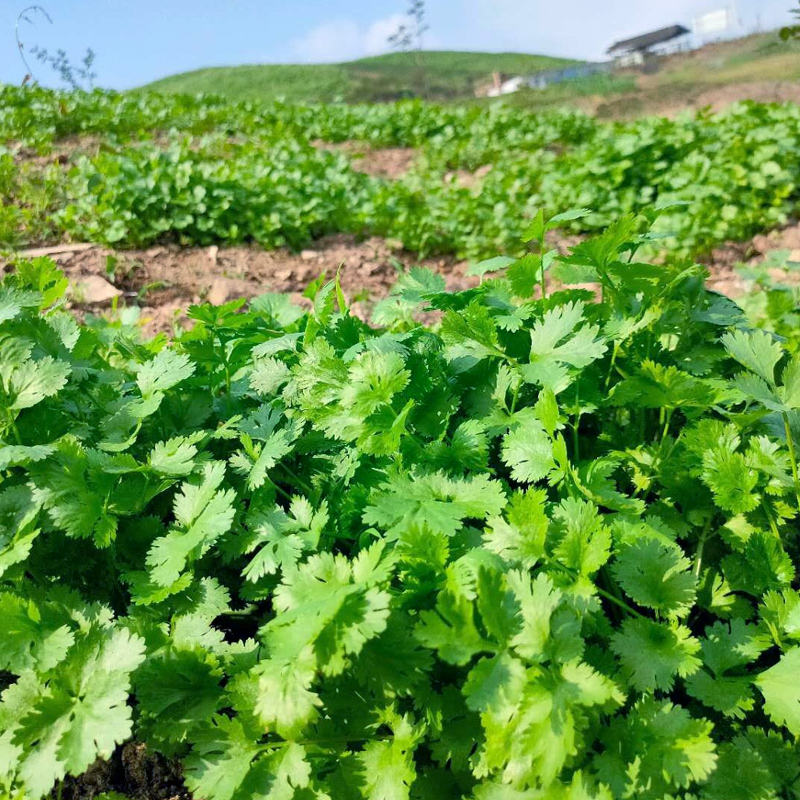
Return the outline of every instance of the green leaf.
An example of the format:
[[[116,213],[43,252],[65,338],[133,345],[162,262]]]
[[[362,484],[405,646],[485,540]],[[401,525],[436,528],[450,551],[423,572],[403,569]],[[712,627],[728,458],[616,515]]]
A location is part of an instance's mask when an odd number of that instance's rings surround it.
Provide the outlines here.
[[[758,675],[755,680],[755,684],[764,697],[764,709],[774,723],[779,726],[784,726],[796,737],[800,736],[800,683],[797,678],[800,667],[800,647],[794,647],[783,654],[778,663]]]
[[[469,365],[488,357],[502,356],[496,325],[487,307],[476,300],[460,311],[453,310],[447,311],[442,321],[440,331],[442,339],[447,346],[446,354],[449,360],[469,359]]]
[[[169,348],[164,348],[151,360],[140,366],[137,377],[137,383],[143,397],[148,398],[158,392],[164,392],[190,377],[194,372],[194,367],[189,356],[185,354],[180,354]]]
[[[155,540],[149,550],[146,560],[152,579],[156,584],[166,587],[177,581],[187,564],[198,559],[230,528],[234,515],[233,502],[236,494],[231,490],[219,490],[226,471],[223,462],[212,462],[204,466],[202,478],[198,481],[192,480],[184,483],[174,502],[175,525],[166,535]]]
[[[186,762],[186,784],[194,795],[212,800],[245,800],[251,798],[259,800],[291,800],[299,796],[298,792],[309,785],[311,774],[304,747],[291,742],[282,747],[266,751],[257,744],[256,737],[237,720],[218,715],[197,738],[193,750]]]
[[[152,449],[148,458],[149,467],[159,473],[171,476],[178,476],[182,477],[188,475],[193,471],[195,459],[198,452],[197,443],[202,440],[203,434],[199,433],[191,436],[182,436],[174,437],[166,441],[156,443]]]
[[[389,740],[369,742],[357,757],[359,764],[359,775],[363,797],[367,800],[408,800],[410,796],[410,789],[415,780],[417,773],[414,762],[414,752],[423,732],[421,728],[414,726],[407,716],[391,719],[393,734]]]
[[[281,387],[289,380],[290,374],[289,368],[281,361],[272,357],[258,359],[254,361],[249,377],[250,386],[261,395],[268,396],[276,394]]]
[[[782,379],[782,386],[779,390],[781,399],[785,407],[792,409],[800,409],[800,356],[795,355],[787,365],[783,372]]]
[[[79,776],[98,758],[109,758],[117,745],[129,738],[132,729],[130,708],[127,704],[130,685],[130,675],[144,659],[144,641],[124,630],[111,630],[94,627],[76,640],[63,663],[63,668],[33,695],[26,710],[20,713],[13,735],[13,742],[21,749],[17,769],[18,779],[32,796],[39,797],[49,792],[55,782],[68,773]]]
[[[494,516],[488,519],[487,526],[483,536],[484,545],[490,550],[511,563],[518,563],[527,568],[533,568],[545,553],[545,539],[549,524],[545,509],[546,494],[545,490],[529,489],[524,492],[515,492],[509,501],[504,517]]]
[[[546,478],[555,467],[552,443],[542,424],[538,419],[528,416],[508,432],[503,438],[502,451],[502,460],[511,470],[512,479],[520,483],[535,483]]]
[[[473,478],[453,479],[439,472],[426,475],[398,475],[391,478],[374,496],[371,504],[364,512],[363,519],[366,524],[381,527],[389,539],[400,538],[416,528],[425,527],[448,536],[453,536],[461,527],[464,519],[482,519],[499,514],[505,504],[505,497],[501,484],[482,475]]]
[[[37,308],[42,298],[37,292],[22,290],[12,286],[2,286],[0,289],[0,323],[6,322],[15,318],[26,308]]]
[[[723,335],[721,340],[729,354],[741,364],[771,385],[775,385],[775,367],[783,356],[783,350],[773,336],[765,331],[753,331],[747,332],[739,330],[729,332]]]
[[[599,780],[610,785],[614,797],[635,796],[655,799],[670,795],[677,788],[685,789],[705,780],[714,773],[717,763],[716,747],[711,736],[712,724],[703,718],[693,718],[687,710],[669,702],[647,698],[636,703],[626,716],[616,718],[601,736],[606,749],[596,761]]]
[[[515,259],[504,256],[497,256],[492,258],[482,260],[478,262],[474,262],[470,264],[465,273],[468,276],[482,276],[488,273],[502,270],[515,262]]]
[[[608,561],[611,547],[611,533],[604,524],[595,505],[585,501],[566,497],[553,511],[553,520],[548,538],[549,543],[552,547],[554,556],[560,564],[576,571],[581,575],[593,575]]]
[[[511,644],[520,656],[532,661],[543,659],[545,646],[550,636],[550,625],[551,617],[561,600],[561,592],[554,587],[550,578],[544,575],[539,575],[532,582],[525,572],[512,571],[508,575],[508,584],[519,604],[521,621],[520,631],[512,639]]]
[[[149,724],[151,739],[165,752],[182,743],[216,713],[222,701],[222,692],[220,684],[222,673],[207,656],[200,651],[175,650],[160,657],[151,657],[137,673],[135,685],[139,711],[143,718],[143,724]]]
[[[584,304],[571,302],[547,311],[541,321],[536,322],[531,330],[531,346],[529,362],[521,367],[521,373],[527,382],[537,384],[558,393],[571,383],[569,368],[581,369],[603,356],[607,346],[599,336],[599,328],[595,325],[585,325],[578,327],[584,319]]]
[[[657,690],[668,691],[672,689],[676,675],[685,678],[697,670],[701,663],[697,655],[700,645],[687,627],[676,623],[664,624],[641,618],[629,618],[623,624],[621,629],[611,637],[611,649],[619,658],[635,689],[647,693]]]
[[[797,793],[798,783],[796,765],[800,756],[796,746],[785,742],[778,733],[771,731],[765,732],[751,726],[720,747],[718,767],[712,775],[702,797],[712,800],[729,800],[734,797],[744,800],[766,800],[770,798],[789,797]]]
[[[530,253],[525,255],[507,268],[507,277],[516,296],[520,298],[529,298],[533,296],[535,288],[541,281],[542,255]]]
[[[0,598],[0,668],[20,674],[26,670],[34,670],[39,673],[44,673],[52,669],[66,657],[67,652],[74,642],[74,633],[60,617],[53,617],[41,609],[37,603],[4,592]]]
[[[691,562],[685,558],[677,545],[668,545],[654,538],[645,538],[621,550],[612,569],[615,578],[630,597],[638,604],[670,617],[685,617],[695,604],[695,579],[691,571]]]
[[[66,384],[71,371],[70,365],[47,356],[37,361],[29,360],[24,363],[13,371],[8,381],[8,392],[13,400],[8,408],[17,411],[31,407],[37,404],[47,397],[57,394]]]

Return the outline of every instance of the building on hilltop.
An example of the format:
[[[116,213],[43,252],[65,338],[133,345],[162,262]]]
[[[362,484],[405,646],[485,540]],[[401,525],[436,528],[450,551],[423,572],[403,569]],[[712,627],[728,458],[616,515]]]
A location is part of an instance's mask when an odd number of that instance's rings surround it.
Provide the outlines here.
[[[614,43],[607,51],[617,66],[633,66],[643,64],[648,56],[677,52],[688,47],[687,35],[691,32],[686,27],[677,24],[648,33]]]

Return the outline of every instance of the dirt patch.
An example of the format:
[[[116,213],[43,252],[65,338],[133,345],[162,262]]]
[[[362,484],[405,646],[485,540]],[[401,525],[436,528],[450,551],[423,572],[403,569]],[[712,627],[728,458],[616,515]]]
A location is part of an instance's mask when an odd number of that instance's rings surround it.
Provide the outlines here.
[[[800,84],[787,82],[774,82],[764,81],[758,82],[740,83],[705,89],[690,101],[690,105],[695,108],[710,106],[714,111],[719,111],[736,102],[744,100],[751,100],[764,103],[778,103],[789,102],[800,103]]]
[[[638,80],[639,91],[603,98],[595,98],[598,102],[592,107],[584,106],[584,110],[602,119],[613,120],[629,120],[651,115],[673,118],[686,111],[696,111],[709,106],[713,112],[720,112],[737,102],[748,100],[766,103],[800,102],[800,83],[783,81],[753,81],[722,84],[677,81],[670,83],[655,83],[652,76],[641,76]]]
[[[455,170],[445,173],[445,182],[453,182],[458,186],[462,188],[472,189],[480,184],[485,177],[491,172],[493,165],[489,164],[478,167],[474,172],[463,170]]]
[[[316,241],[313,247],[297,253],[285,249],[265,251],[255,246],[190,248],[160,246],[142,250],[115,251],[91,244],[64,245],[21,252],[20,256],[51,255],[71,281],[70,305],[79,313],[106,313],[113,305],[139,308],[145,334],[174,331],[177,324],[186,324],[185,312],[189,305],[206,301],[219,304],[242,297],[249,298],[268,292],[289,293],[297,303],[308,304],[302,293],[311,281],[324,272],[331,279],[341,267],[341,283],[354,312],[367,319],[375,302],[386,296],[403,270],[419,264],[442,274],[449,290],[461,290],[475,285],[478,279],[465,274],[468,264],[451,256],[421,259],[401,248],[400,244],[374,237],[361,241],[350,235],[337,234]],[[708,260],[711,288],[733,297],[741,295],[747,288],[735,268],[740,263],[757,264],[772,250],[789,250],[789,259],[800,261],[800,222],[784,229],[757,236],[745,243],[732,243],[716,249]],[[564,255],[584,237],[551,231],[547,243]]]
[[[355,313],[367,317],[375,301],[386,296],[402,270],[420,264],[443,274],[449,289],[458,290],[475,284],[477,279],[464,276],[468,263],[449,257],[421,259],[403,250],[398,244],[376,237],[359,242],[354,236],[338,234],[318,240],[313,248],[296,253],[286,250],[265,251],[255,246],[191,248],[160,246],[143,250],[113,251],[105,247],[79,245],[56,247],[49,252],[74,285],[70,303],[76,310],[98,312],[111,306],[114,287],[122,291],[116,300],[119,306],[136,306],[140,307],[146,333],[172,330],[190,304],[206,301],[218,304],[240,297],[250,298],[266,292],[290,293],[297,302],[305,302],[300,293],[324,271],[330,279],[341,266],[341,282]],[[100,303],[87,302],[90,295],[104,297],[98,278],[107,281],[106,295]],[[48,248],[40,248],[20,255],[45,254]]]
[[[185,786],[179,765],[147,750],[144,744],[132,742],[119,747],[109,761],[98,761],[78,778],[65,779],[60,795],[54,790],[52,797],[58,796],[64,800],[91,800],[98,795],[112,791],[120,793],[133,800],[190,800],[191,796]]]
[[[405,147],[381,148],[372,148],[368,143],[353,141],[349,141],[338,143],[328,143],[317,140],[312,143],[317,149],[345,153],[351,160],[352,168],[356,171],[376,177],[394,180],[401,178],[412,168],[419,155],[417,149]]]
[[[51,164],[66,165],[81,155],[96,157],[100,151],[103,139],[96,135],[85,134],[69,136],[55,142],[43,152],[35,148],[25,146],[13,142],[8,145],[13,154],[16,164],[31,164],[37,167],[45,167]]]
[[[711,275],[708,286],[731,297],[741,296],[746,290],[746,284],[736,270],[737,265],[745,264],[752,266],[759,264],[771,252],[778,250],[788,251],[788,260],[800,262],[800,221],[765,234],[760,234],[745,242],[728,243],[715,249],[708,260],[708,265]]]

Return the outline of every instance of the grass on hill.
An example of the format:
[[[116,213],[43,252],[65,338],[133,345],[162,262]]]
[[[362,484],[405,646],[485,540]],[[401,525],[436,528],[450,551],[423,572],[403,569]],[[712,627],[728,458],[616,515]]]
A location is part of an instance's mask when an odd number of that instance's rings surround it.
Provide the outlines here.
[[[424,68],[428,98],[438,100],[464,99],[473,96],[475,83],[488,80],[493,71],[514,75],[564,67],[577,62],[561,58],[515,53],[489,53],[446,51],[426,51],[422,53],[394,53],[337,64],[259,65],[207,68],[167,77],[142,88],[169,93],[190,93],[205,92],[219,94],[233,100],[267,100],[283,98],[289,101],[310,101],[329,102],[337,100],[368,102],[389,101],[424,94],[420,59]]]

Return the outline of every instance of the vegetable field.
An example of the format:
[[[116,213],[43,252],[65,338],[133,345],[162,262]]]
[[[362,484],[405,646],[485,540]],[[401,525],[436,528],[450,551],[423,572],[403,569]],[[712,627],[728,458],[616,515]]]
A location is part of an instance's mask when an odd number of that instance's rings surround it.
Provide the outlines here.
[[[75,96],[5,87],[0,93],[0,141],[7,142],[0,158],[0,245],[27,246],[66,238],[104,242],[128,248],[167,240],[200,245],[253,242],[268,248],[286,245],[299,249],[322,235],[337,232],[389,237],[417,254],[450,253],[469,258],[522,254],[521,232],[539,208],[589,207],[594,212],[567,226],[572,233],[595,233],[623,215],[662,205],[684,203],[661,216],[657,231],[671,234],[659,246],[679,258],[701,255],[727,240],[740,240],[786,222],[800,201],[800,106],[741,103],[718,115],[605,124],[575,111],[526,112],[497,106],[490,109],[442,107],[412,101],[384,106],[307,106],[227,104],[219,100],[102,93]],[[319,142],[361,141],[373,147],[415,147],[419,155],[411,171],[392,182],[358,172],[345,154],[313,146]]]
[[[411,103],[385,107],[228,105],[211,98],[60,94],[4,88],[0,93],[2,232],[9,255],[0,296],[0,796],[12,799],[119,797],[113,776],[98,787],[97,772],[133,741],[176,772],[183,788],[137,796],[230,800],[777,800],[800,796],[800,479],[800,301],[796,265],[783,258],[746,273],[752,292],[737,302],[706,289],[707,269],[694,261],[716,245],[778,226],[796,213],[800,167],[800,107],[742,104],[721,115],[609,125],[572,112],[481,111]],[[146,339],[126,314],[74,316],[64,275],[50,258],[14,256],[13,248],[75,239],[129,246],[167,242],[301,247],[331,232],[397,237],[409,252],[467,255],[476,286],[448,292],[443,275],[418,267],[401,272],[391,293],[373,304],[369,321],[356,314],[337,274],[312,281],[301,303],[281,293],[188,308],[191,329]],[[346,153],[319,147],[319,141],[416,147],[416,164],[396,181],[358,172]],[[575,236],[568,253],[549,244],[563,232]]]

